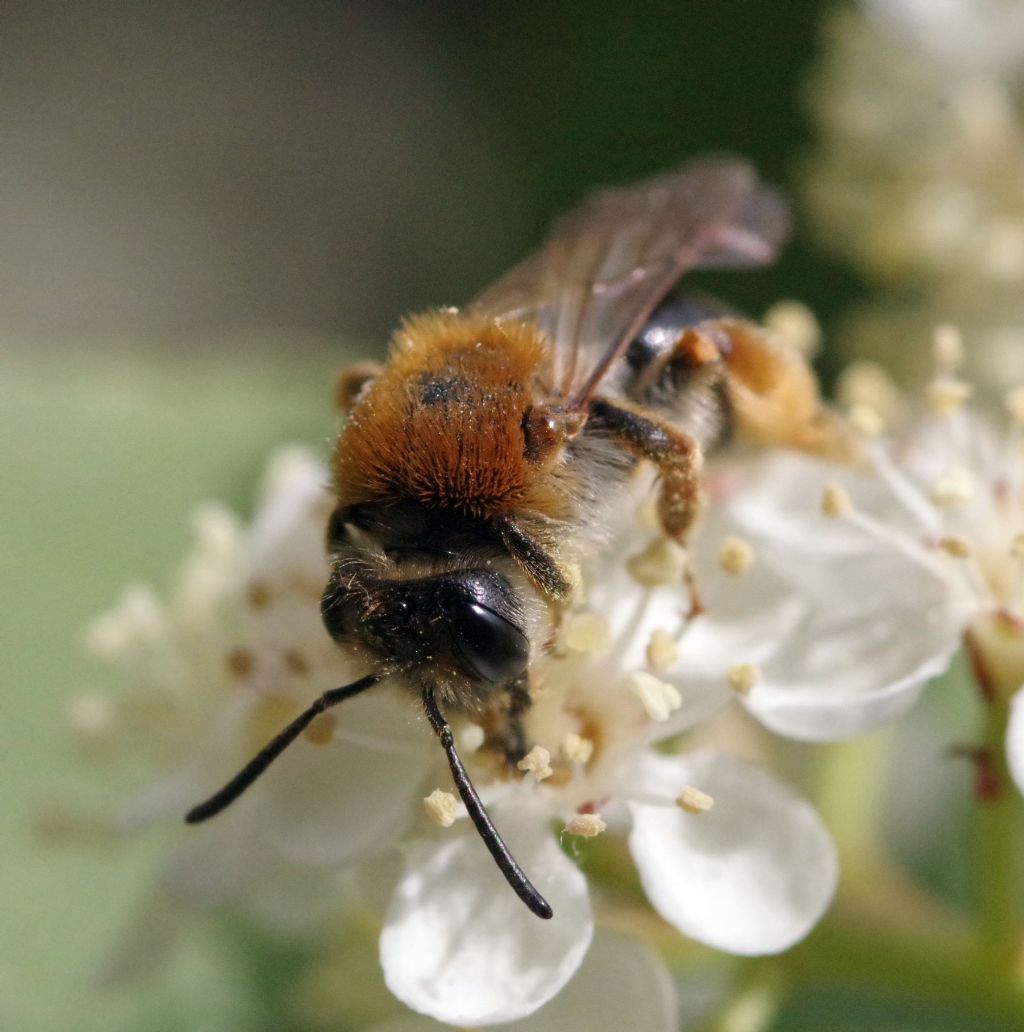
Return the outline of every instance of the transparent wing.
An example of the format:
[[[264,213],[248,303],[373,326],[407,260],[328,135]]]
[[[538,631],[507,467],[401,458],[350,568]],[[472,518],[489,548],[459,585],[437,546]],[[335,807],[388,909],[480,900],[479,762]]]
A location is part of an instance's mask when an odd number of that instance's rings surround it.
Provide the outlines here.
[[[759,182],[752,166],[739,159],[722,157],[702,159],[671,172],[626,188],[600,191],[558,221],[540,250],[517,265],[471,303],[470,310],[493,317],[535,322],[551,343],[550,381],[553,394],[564,398],[569,407],[583,407],[659,303],[682,275],[695,268],[749,267],[771,262],[788,229],[787,207],[777,192]]]

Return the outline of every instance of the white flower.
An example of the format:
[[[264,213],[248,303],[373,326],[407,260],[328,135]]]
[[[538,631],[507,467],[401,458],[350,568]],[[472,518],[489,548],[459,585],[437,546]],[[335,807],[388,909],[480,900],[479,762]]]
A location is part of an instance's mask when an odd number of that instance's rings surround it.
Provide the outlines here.
[[[379,955],[390,991],[418,1012],[455,1025],[479,1025],[524,1019],[557,995],[586,960],[594,929],[587,878],[560,844],[624,835],[653,908],[684,934],[736,954],[783,951],[807,933],[830,902],[837,876],[834,846],[811,807],[770,775],[716,752],[667,755],[653,748],[721,710],[736,694],[730,682],[757,698],[761,684],[734,672],[773,653],[805,611],[797,599],[773,595],[780,582],[759,561],[756,548],[726,534],[711,512],[693,563],[706,614],[692,621],[679,550],[655,535],[647,548],[632,522],[583,574],[589,596],[560,628],[560,642],[536,670],[535,698],[524,727],[533,752],[517,771],[485,747],[481,730],[451,715],[468,767],[493,819],[522,867],[554,909],[554,919],[541,922],[508,888],[460,805],[453,807],[445,759],[413,702],[380,686],[319,718],[243,797],[210,823],[186,830],[163,875],[163,890],[176,899],[199,905],[253,894],[280,873],[355,865],[377,869],[384,853],[400,848],[405,861],[385,916]],[[139,594],[91,630],[92,649],[123,668],[128,686],[111,719],[122,727],[121,742],[159,753],[171,774],[121,816],[126,822],[180,815],[230,776],[291,717],[323,691],[353,679],[351,670],[320,624],[318,599],[327,575],[321,537],[329,502],[317,464],[299,452],[276,458],[250,532],[219,512],[202,520],[200,542],[169,605]],[[722,562],[723,541],[729,554],[742,552],[743,563]]]
[[[798,456],[775,457],[726,505],[729,517],[758,542],[758,556],[784,586],[778,591],[810,603],[780,647],[760,662],[761,677],[744,703],[772,729],[797,738],[824,740],[844,737],[887,723],[911,706],[930,679],[944,671],[961,644],[967,644],[984,695],[1005,700],[1018,691],[1024,680],[1024,427],[1018,391],[1008,395],[1009,418],[991,419],[967,403],[968,392],[942,357],[956,359],[939,347],[940,368],[928,390],[929,409],[893,435],[865,439],[866,470],[844,471]],[[1006,747],[1017,784],[1024,785],[1024,726],[1019,695],[1014,696]]]

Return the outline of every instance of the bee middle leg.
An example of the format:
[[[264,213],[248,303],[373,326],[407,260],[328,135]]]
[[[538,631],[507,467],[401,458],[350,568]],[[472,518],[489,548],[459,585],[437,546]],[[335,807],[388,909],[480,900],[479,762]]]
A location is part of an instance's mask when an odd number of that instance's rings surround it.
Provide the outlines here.
[[[504,744],[505,761],[512,768],[525,756],[528,750],[523,722],[523,718],[530,708],[532,701],[529,690],[528,676],[524,674],[510,685],[508,690],[509,700],[507,709],[505,713],[506,721]]]
[[[661,477],[658,511],[660,521],[666,534],[681,543],[686,542],[700,512],[702,503],[700,476],[702,465],[702,450],[695,439],[673,424],[633,405],[596,398],[590,404],[590,422],[616,440],[631,453],[655,464]]]

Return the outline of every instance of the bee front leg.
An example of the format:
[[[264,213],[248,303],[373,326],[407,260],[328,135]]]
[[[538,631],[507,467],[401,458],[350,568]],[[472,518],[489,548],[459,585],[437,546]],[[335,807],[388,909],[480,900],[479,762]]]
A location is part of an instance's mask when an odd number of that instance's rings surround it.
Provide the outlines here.
[[[655,464],[661,476],[658,512],[665,534],[685,545],[700,512],[702,501],[700,479],[702,464],[702,450],[695,440],[676,426],[633,406],[598,398],[590,403],[590,425],[600,428],[633,454]]]

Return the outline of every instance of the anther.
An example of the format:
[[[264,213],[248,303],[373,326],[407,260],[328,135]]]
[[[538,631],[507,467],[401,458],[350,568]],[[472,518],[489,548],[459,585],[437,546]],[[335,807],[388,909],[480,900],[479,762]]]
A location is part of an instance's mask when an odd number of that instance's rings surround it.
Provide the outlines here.
[[[952,557],[960,559],[968,558],[972,555],[973,551],[970,541],[966,538],[958,535],[952,535],[941,538],[938,542],[938,545],[941,550]]]
[[[456,818],[459,804],[454,794],[438,788],[423,799],[424,810],[431,821],[440,827],[446,828],[452,826]]]
[[[682,790],[676,801],[678,806],[687,813],[697,815],[705,813],[711,809],[714,804],[714,800],[712,796],[696,788],[689,786]]]
[[[955,326],[948,324],[941,324],[934,329],[932,350],[933,360],[938,370],[944,373],[955,373],[963,367],[965,360],[965,352],[961,333]]]
[[[934,412],[945,415],[959,410],[971,396],[973,389],[971,385],[965,381],[949,378],[939,378],[932,381],[927,388],[927,399],[929,406]]]
[[[809,307],[801,302],[794,300],[785,300],[772,305],[765,313],[762,321],[765,326],[779,337],[782,343],[803,357],[811,359],[818,349],[821,341],[821,330],[819,322]]]
[[[561,750],[564,756],[571,762],[583,766],[590,760],[594,751],[594,742],[574,732],[568,732],[562,741]]]
[[[932,485],[929,494],[934,504],[943,508],[961,505],[967,502],[973,497],[975,488],[974,479],[970,471],[964,467],[952,467]]]
[[[538,782],[550,777],[553,773],[550,763],[550,752],[542,746],[536,744],[517,764],[518,769],[531,776]]]
[[[645,587],[672,586],[681,584],[684,578],[687,562],[687,551],[672,540],[663,536],[656,539],[642,552],[627,559],[627,568],[631,576],[641,585]]]
[[[606,823],[597,813],[576,814],[565,824],[565,831],[571,835],[580,837],[591,838],[600,834],[607,829]]]
[[[1004,397],[1004,403],[1012,418],[1018,425],[1024,425],[1024,386],[1018,386],[1008,391]]]
[[[841,484],[831,483],[825,486],[822,497],[821,508],[824,515],[830,518],[838,518],[850,512],[853,507],[849,494]]]
[[[627,683],[630,689],[638,698],[651,719],[658,722],[666,721],[671,714],[682,706],[682,698],[675,686],[643,671],[637,671],[630,675]]]
[[[674,667],[678,660],[679,652],[678,645],[668,631],[661,628],[653,630],[646,649],[647,662],[655,672],[664,672]]]
[[[562,639],[565,646],[572,650],[583,653],[596,653],[606,650],[610,644],[610,629],[607,619],[598,613],[582,612],[572,616],[567,625]]]
[[[727,678],[730,689],[739,696],[748,696],[760,678],[760,670],[756,665],[749,663],[738,663],[729,667],[727,671]]]
[[[730,575],[739,576],[745,573],[755,561],[755,552],[753,547],[747,540],[734,536],[729,536],[722,541],[718,550],[718,561],[722,570]]]

